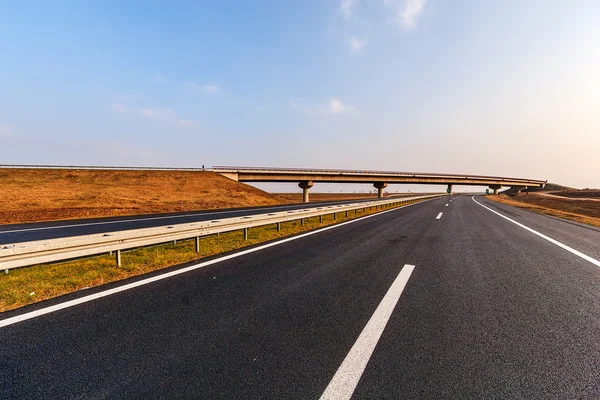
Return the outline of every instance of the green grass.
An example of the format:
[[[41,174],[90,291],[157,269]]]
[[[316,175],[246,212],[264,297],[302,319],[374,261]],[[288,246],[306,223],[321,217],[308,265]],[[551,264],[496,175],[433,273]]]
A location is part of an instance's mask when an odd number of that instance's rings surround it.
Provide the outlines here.
[[[243,237],[243,230],[200,238],[200,252],[196,253],[194,239],[180,241],[173,243],[122,251],[122,267],[115,267],[115,257],[109,254],[50,264],[44,264],[11,270],[9,274],[0,273],[0,312],[20,307],[25,305],[59,296],[86,288],[93,287],[139,275],[160,269],[192,261],[256,244],[312,230],[381,211],[375,209],[371,211],[367,208],[365,214],[359,209],[356,216],[352,210],[347,218],[344,212],[338,213],[336,221],[331,214],[323,216],[323,222],[319,223],[319,217],[305,219],[304,226],[298,221],[282,223],[280,232],[276,230],[275,224],[250,229],[247,242]]]

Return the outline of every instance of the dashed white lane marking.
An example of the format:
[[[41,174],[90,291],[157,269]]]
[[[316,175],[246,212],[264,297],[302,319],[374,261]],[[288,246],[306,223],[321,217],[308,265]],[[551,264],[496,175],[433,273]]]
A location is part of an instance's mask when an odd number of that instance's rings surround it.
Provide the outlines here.
[[[438,220],[441,219],[441,218],[443,214],[443,212],[441,212],[437,215],[436,219]]]
[[[253,248],[245,250],[232,254],[196,264],[183,268],[127,284],[86,296],[25,313],[1,320],[0,321],[0,328],[64,309],[111,295],[178,275],[194,270],[259,251],[268,248],[333,229],[363,220],[379,216],[391,212],[418,204],[433,200],[435,199],[430,199],[414,203],[362,217],[320,229]]]
[[[408,264],[404,266],[377,308],[337,371],[322,395],[320,400],[339,400],[350,399],[381,336],[394,309],[415,267],[416,266]]]
[[[447,207],[448,207],[449,203],[448,203],[444,206]]]
[[[513,223],[518,226],[564,249],[586,260],[599,267],[600,267],[600,261],[595,259],[556,240],[539,232],[520,223],[512,219],[507,217],[500,213],[480,203],[472,196],[472,200],[479,205],[488,210]]]

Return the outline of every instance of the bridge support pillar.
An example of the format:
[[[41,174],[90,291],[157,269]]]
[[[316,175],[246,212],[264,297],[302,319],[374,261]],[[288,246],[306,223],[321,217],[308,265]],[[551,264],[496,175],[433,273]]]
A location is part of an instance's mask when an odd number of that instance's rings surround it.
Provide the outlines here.
[[[489,188],[493,190],[493,194],[496,195],[498,194],[498,190],[502,187],[499,185],[490,185]]]
[[[303,202],[308,204],[309,200],[309,189],[314,185],[313,181],[301,181],[298,185],[299,187],[303,189]]]
[[[388,183],[384,182],[376,182],[375,184],[374,182],[374,187],[378,189],[378,198],[383,198],[384,190],[388,185]]]
[[[447,191],[448,194],[451,195],[452,195],[453,186],[452,184],[448,184]]]

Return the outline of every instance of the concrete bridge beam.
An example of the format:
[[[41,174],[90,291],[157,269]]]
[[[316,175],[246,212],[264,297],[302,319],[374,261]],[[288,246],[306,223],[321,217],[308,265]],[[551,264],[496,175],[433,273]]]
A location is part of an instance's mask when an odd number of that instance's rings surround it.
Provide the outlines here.
[[[308,204],[309,200],[309,189],[313,187],[314,185],[313,181],[301,181],[298,185],[299,187],[303,189],[303,202]]]
[[[384,190],[388,185],[388,183],[384,182],[376,182],[375,184],[374,182],[374,187],[378,189],[378,198],[383,198]]]
[[[493,190],[493,194],[496,195],[498,194],[498,190],[503,186],[500,185],[490,185],[489,188]]]

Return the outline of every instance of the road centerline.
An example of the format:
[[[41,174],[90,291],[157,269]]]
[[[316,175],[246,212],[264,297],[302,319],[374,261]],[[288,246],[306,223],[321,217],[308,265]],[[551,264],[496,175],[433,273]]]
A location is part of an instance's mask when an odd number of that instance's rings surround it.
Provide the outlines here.
[[[474,196],[472,196],[472,200],[479,205],[484,208],[518,226],[546,240],[550,242],[595,265],[600,268],[600,261],[593,258],[575,249],[539,232],[520,223],[490,208],[475,200]]]
[[[438,220],[441,219],[441,218],[443,214],[443,212],[441,212],[437,215],[436,219]]]
[[[320,398],[322,400],[335,400],[350,399],[384,330],[391,315],[415,267],[406,263],[394,281],[349,352]]]

